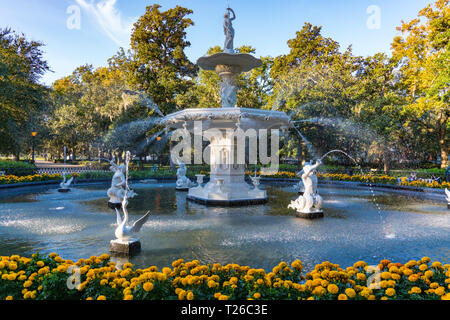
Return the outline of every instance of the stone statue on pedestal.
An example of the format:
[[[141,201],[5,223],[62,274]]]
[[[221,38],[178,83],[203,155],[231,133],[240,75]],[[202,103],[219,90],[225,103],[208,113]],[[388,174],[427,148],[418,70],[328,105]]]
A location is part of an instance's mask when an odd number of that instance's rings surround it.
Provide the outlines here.
[[[288,207],[297,211],[298,216],[302,217],[313,218],[319,216],[323,216],[323,211],[321,210],[323,199],[318,193],[317,187],[318,181],[315,170],[321,165],[321,161],[319,160],[314,164],[311,162],[306,162],[302,170],[298,174],[301,178],[303,183],[304,189],[303,195],[300,195],[296,200],[292,201]]]
[[[232,27],[232,22],[236,17],[234,12],[231,8],[227,8],[227,11],[224,17],[224,33],[226,37],[224,47],[224,52],[229,53],[234,53],[234,46],[233,44],[235,32],[233,26]],[[230,16],[232,13],[232,17]]]
[[[181,162],[178,162],[179,167],[177,170],[177,174],[176,189],[179,190],[183,190],[187,191],[189,188],[193,186],[193,185],[192,181],[188,178],[186,176],[186,171],[187,171],[185,163]]]
[[[107,194],[109,198],[108,205],[113,208],[120,208],[126,193],[128,198],[132,198],[137,195],[131,189],[126,190],[126,177],[125,179],[126,166],[122,164],[123,165],[116,165],[113,160],[109,163],[111,164],[110,170],[114,172],[111,183],[111,187],[107,190]]]

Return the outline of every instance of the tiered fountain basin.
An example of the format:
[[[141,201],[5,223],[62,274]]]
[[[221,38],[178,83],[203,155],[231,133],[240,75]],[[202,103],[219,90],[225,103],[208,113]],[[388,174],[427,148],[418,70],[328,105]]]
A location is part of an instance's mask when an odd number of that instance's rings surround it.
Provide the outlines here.
[[[170,115],[165,118],[164,123],[167,127],[179,129],[183,128],[194,134],[200,134],[193,129],[198,128],[200,123],[202,132],[212,129],[221,134],[210,137],[210,162],[211,170],[209,182],[204,185],[200,183],[195,187],[189,189],[187,199],[207,205],[233,206],[238,205],[261,204],[267,201],[266,191],[260,189],[256,186],[252,186],[245,181],[245,164],[239,163],[236,159],[238,142],[234,135],[235,130],[240,128],[244,133],[253,128],[258,136],[259,129],[267,129],[268,134],[272,129],[286,130],[291,122],[285,112],[246,108],[212,108],[210,109],[186,109]]]

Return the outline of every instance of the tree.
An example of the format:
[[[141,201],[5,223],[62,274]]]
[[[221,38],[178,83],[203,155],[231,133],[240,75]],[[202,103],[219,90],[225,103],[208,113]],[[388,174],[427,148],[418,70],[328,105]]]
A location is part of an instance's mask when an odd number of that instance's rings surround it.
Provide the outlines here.
[[[18,161],[20,154],[30,142],[30,133],[41,128],[43,119],[42,116],[43,112],[48,106],[47,100],[48,90],[38,82],[40,78],[49,68],[46,61],[42,58],[41,42],[27,40],[23,34],[19,35],[9,29],[0,29],[0,143],[0,153],[7,154],[14,154]]]
[[[340,120],[352,120],[354,109],[361,99],[358,78],[354,75],[360,68],[361,58],[352,56],[351,46],[345,52],[341,53],[337,42],[329,38],[324,38],[321,34],[321,28],[306,23],[301,31],[297,32],[295,38],[288,41],[290,53],[275,58],[271,73],[274,83],[273,94],[269,103],[275,108],[288,112],[294,120],[300,121],[304,132],[303,136],[315,146],[317,153],[309,156],[320,156],[328,150],[338,147],[354,154],[359,150],[359,137],[348,137],[347,124]],[[291,155],[299,155],[302,150],[290,150]],[[296,143],[286,143],[288,147]],[[296,144],[301,145],[299,140]]]
[[[177,109],[176,99],[177,95],[186,93],[193,84],[191,80],[196,74],[197,68],[187,59],[184,50],[191,45],[186,39],[186,29],[193,25],[193,21],[185,16],[192,14],[192,10],[177,6],[166,11],[159,11],[160,5],[155,4],[146,8],[146,13],[138,19],[134,26],[131,37],[131,50],[127,65],[130,84],[139,90],[147,93],[165,114],[171,113]]]
[[[439,152],[441,160],[441,169],[449,165],[448,161],[450,145],[450,123],[449,119],[450,113],[449,101],[450,69],[450,28],[449,24],[450,14],[449,0],[438,0],[433,5],[429,5],[419,12],[419,17],[408,22],[402,22],[401,26],[397,28],[402,34],[394,39],[392,46],[394,59],[396,60],[400,75],[398,89],[406,101],[403,111],[407,116],[406,127],[411,128],[420,128],[419,134],[424,132],[432,135]],[[435,143],[429,143],[431,149]]]

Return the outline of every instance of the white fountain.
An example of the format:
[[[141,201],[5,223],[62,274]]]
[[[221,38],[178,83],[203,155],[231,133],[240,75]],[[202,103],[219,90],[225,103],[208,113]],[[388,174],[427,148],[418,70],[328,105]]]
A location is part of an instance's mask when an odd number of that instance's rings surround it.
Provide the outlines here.
[[[260,66],[263,62],[249,54],[235,53],[233,46],[234,31],[231,21],[235,19],[235,15],[232,9],[228,8],[225,17],[224,29],[226,37],[224,51],[210,56],[205,56],[198,59],[197,63],[202,69],[215,71],[222,79],[220,92],[222,107],[206,109],[186,109],[166,116],[162,123],[171,128],[184,129],[195,134],[194,124],[200,122],[204,131],[212,129],[221,134],[209,137],[210,159],[211,172],[209,182],[204,185],[200,182],[197,187],[189,189],[187,199],[207,205],[222,205],[226,206],[235,205],[262,204],[267,201],[266,191],[250,186],[245,180],[245,163],[239,163],[235,160],[237,145],[235,131],[239,129],[245,132],[249,129],[257,130],[262,129],[287,129],[290,124],[290,119],[284,112],[267,110],[236,107],[236,100],[237,88],[236,81],[239,74]],[[197,177],[199,181],[203,181],[203,177]],[[231,12],[234,17],[229,17]]]

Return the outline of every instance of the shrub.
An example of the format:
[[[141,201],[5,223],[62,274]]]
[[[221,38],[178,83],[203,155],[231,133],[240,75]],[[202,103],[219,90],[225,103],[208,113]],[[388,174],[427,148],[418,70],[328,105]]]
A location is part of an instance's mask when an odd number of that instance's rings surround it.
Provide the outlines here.
[[[443,265],[439,262],[431,262],[431,258],[425,257],[418,261],[412,260],[405,264],[393,263],[388,260],[381,260],[377,267],[369,267],[365,261],[359,261],[344,269],[330,262],[323,262],[307,273],[303,272],[302,262],[298,260],[290,264],[282,261],[270,271],[232,264],[222,265],[218,263],[203,265],[197,260],[186,262],[182,259],[174,261],[171,267],[166,267],[159,271],[157,267],[136,268],[130,263],[126,263],[119,270],[107,254],[74,261],[61,259],[55,252],[46,257],[37,253],[28,258],[16,255],[1,258],[0,267],[0,299],[76,300],[115,300],[119,299],[132,300],[215,300],[409,300],[450,300],[450,264]],[[79,283],[70,281],[78,277]]]

